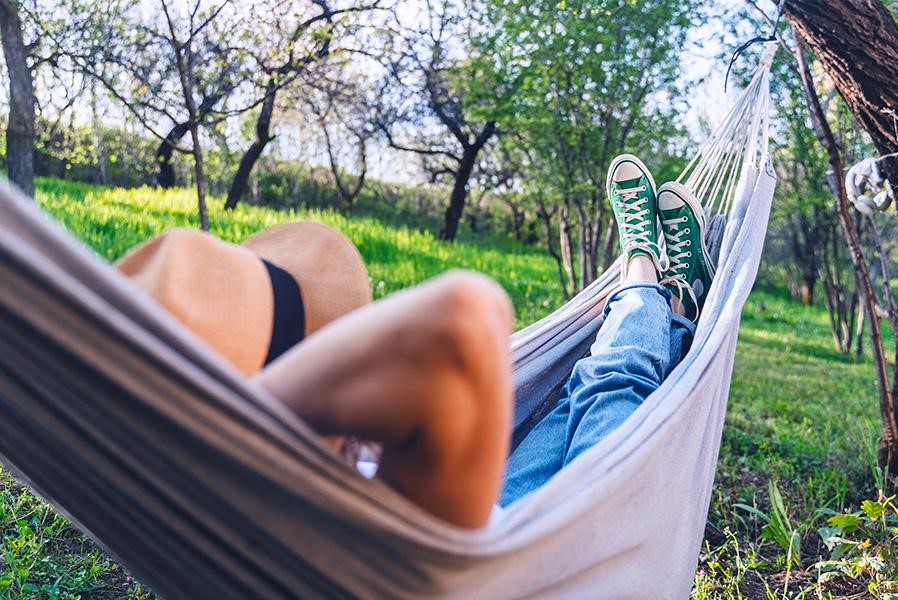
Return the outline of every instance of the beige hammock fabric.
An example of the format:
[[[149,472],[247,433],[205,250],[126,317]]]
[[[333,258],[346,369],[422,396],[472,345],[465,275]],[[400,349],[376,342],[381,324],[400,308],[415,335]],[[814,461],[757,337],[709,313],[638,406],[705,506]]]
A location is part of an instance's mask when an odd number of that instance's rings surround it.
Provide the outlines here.
[[[431,517],[379,482],[365,479],[340,462],[301,421],[242,376],[105,263],[10,188],[0,185],[0,455],[4,463],[163,597],[180,598],[686,598],[690,590],[707,514],[733,362],[740,312],[757,272],[776,177],[766,156],[769,54],[731,113],[683,176],[717,218],[718,271],[691,352],[662,386],[625,423],[538,490],[511,505],[488,527],[475,531],[456,530]],[[513,336],[517,395],[515,439],[553,402],[558,388],[597,331],[602,301],[618,279],[616,265],[565,307]]]

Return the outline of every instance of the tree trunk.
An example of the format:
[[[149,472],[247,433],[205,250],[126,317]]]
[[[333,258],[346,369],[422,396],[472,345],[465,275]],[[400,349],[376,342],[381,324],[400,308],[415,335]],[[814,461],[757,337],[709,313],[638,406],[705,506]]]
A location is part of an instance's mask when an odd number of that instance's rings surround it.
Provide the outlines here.
[[[796,36],[797,45],[796,58],[799,64],[799,70],[815,133],[828,154],[831,170],[829,182],[836,197],[839,217],[849,249],[856,276],[858,292],[864,302],[864,311],[870,319],[871,343],[879,386],[882,427],[878,460],[880,467],[887,468],[891,474],[898,473],[898,427],[881,332],[876,314],[876,300],[865,256],[861,247],[857,230],[851,217],[843,176],[843,163],[834,136],[821,106],[806,59],[804,45],[800,37]]]
[[[165,2],[163,2],[171,36],[171,41],[174,51],[186,108],[189,116],[189,126],[192,139],[198,201],[198,212],[200,227],[203,231],[209,231],[209,226],[206,199],[206,180],[204,168],[204,161],[200,137],[200,117],[194,97],[194,57],[190,42],[182,44],[178,41],[175,27],[168,12]]]
[[[270,135],[270,128],[276,100],[277,90],[277,85],[274,79],[270,79],[266,87],[266,94],[262,104],[256,127],[256,137],[241,159],[228,193],[225,208],[231,210],[235,208],[244,194],[251,174],[256,163],[267,145],[275,137]]]
[[[92,132],[93,143],[95,148],[97,160],[97,170],[94,176],[94,183],[101,185],[107,185],[107,150],[103,134],[102,125],[99,115],[95,80],[91,80],[90,94],[91,102]]]
[[[34,196],[34,159],[36,135],[35,130],[35,102],[32,75],[28,63],[28,52],[25,46],[22,25],[14,0],[0,0],[0,35],[10,83],[10,105],[7,134],[7,160],[10,181],[16,185],[29,197]]]
[[[183,122],[175,125],[169,132],[166,137],[160,144],[156,152],[156,158],[158,170],[156,179],[159,186],[165,189],[169,189],[175,186],[176,180],[175,171],[172,162],[173,154],[177,144],[190,130],[190,122]]]
[[[351,210],[354,201],[363,188],[367,175],[368,164],[367,159],[367,143],[366,136],[355,131],[357,145],[359,174],[355,178],[354,184],[350,186],[345,181],[339,165],[332,140],[326,122],[322,120],[321,125],[325,140],[332,175],[340,197],[340,211],[345,214]],[[470,224],[472,232],[477,233],[477,223],[473,217]]]
[[[176,177],[174,167],[172,163],[173,154],[177,147],[178,142],[191,130],[191,124],[190,120],[177,124],[171,129],[157,149],[156,158],[158,168],[157,179],[158,185],[164,189],[170,189],[176,185]],[[203,99],[200,105],[195,109],[196,113],[195,117],[198,122],[202,122],[224,95],[218,94]]]
[[[511,213],[511,219],[512,233],[515,241],[524,242],[524,233],[523,229],[526,215],[524,210],[520,209],[517,204],[517,200],[509,195],[502,194],[501,198]],[[549,226],[547,241],[550,241],[553,236],[551,234],[551,215],[549,215],[542,200],[540,200],[540,207],[538,214],[544,225],[548,224]]]
[[[780,8],[794,29],[811,48],[862,127],[867,131],[881,154],[898,153],[898,89],[895,83],[895,75],[898,71],[898,26],[882,0],[784,0]],[[893,184],[898,183],[898,160],[892,158],[882,162],[886,175]]]
[[[200,224],[200,228],[204,231],[208,231],[209,227],[208,214],[206,202],[206,189],[207,185],[204,167],[204,159],[201,145],[200,144],[199,127],[198,123],[194,123],[191,128],[191,133],[193,145],[193,154],[194,158],[196,183],[198,198],[198,212]]]
[[[457,169],[448,207],[445,213],[444,224],[439,234],[440,240],[454,241],[456,237],[459,223],[462,216],[467,198],[469,181],[476,163],[480,147],[472,146],[464,150]]]
[[[804,274],[800,286],[801,301],[803,305],[808,306],[812,305],[814,301],[814,290],[816,282],[816,275],[812,274]]]
[[[568,217],[569,208],[565,205],[560,208],[559,213],[559,238],[561,255],[563,260],[563,265],[567,276],[569,288],[572,294],[577,291],[576,282],[576,271],[573,264],[573,245],[571,237],[571,226]]]
[[[579,286],[578,290],[584,290],[591,281],[590,279],[589,258],[591,253],[588,245],[590,241],[589,230],[589,224],[581,201],[575,200],[574,204],[577,211],[579,232],[578,241],[579,265],[580,269]]]
[[[613,217],[608,220],[606,226],[606,230],[604,244],[603,267],[603,271],[609,269],[615,259],[617,247],[617,228]]]
[[[559,280],[565,299],[569,299],[571,296],[568,291],[567,280],[566,282],[564,263],[560,254],[556,251],[552,242],[553,235],[552,218],[553,214],[548,211],[543,201],[540,199],[538,213],[545,229],[546,243],[548,251],[555,261],[557,265]]]
[[[487,122],[472,143],[460,137],[461,133],[456,133],[457,138],[464,148],[463,154],[455,171],[455,179],[449,205],[445,214],[444,224],[440,232],[439,238],[443,240],[454,241],[463,212],[467,196],[467,189],[470,178],[477,161],[478,154],[496,132],[498,125],[494,122]]]

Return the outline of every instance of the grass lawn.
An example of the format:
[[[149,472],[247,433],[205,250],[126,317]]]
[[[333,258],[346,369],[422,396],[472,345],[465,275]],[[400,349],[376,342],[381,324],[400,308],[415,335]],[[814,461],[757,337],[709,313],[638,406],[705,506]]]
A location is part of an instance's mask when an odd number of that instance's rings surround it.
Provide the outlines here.
[[[827,597],[842,594],[871,593],[885,597],[894,574],[887,565],[878,572],[862,565],[853,574],[828,580],[814,564],[831,556],[819,535],[832,511],[856,510],[864,499],[876,499],[875,444],[878,434],[878,399],[872,367],[834,352],[825,311],[803,307],[768,293],[753,292],[745,309],[719,466],[693,598]],[[230,214],[219,210],[221,199],[210,200],[212,232],[236,242],[275,222],[296,218],[318,220],[340,228],[357,244],[367,263],[377,298],[453,267],[481,270],[497,279],[513,298],[519,327],[546,314],[561,301],[553,262],[540,250],[500,241],[446,244],[416,230],[387,226],[372,218],[350,218],[323,212],[285,213],[245,206]],[[0,598],[147,598],[153,596],[47,506],[0,469]],[[173,225],[195,226],[195,209],[190,191],[110,190],[52,180],[38,182],[38,203],[110,261],[138,242]]]

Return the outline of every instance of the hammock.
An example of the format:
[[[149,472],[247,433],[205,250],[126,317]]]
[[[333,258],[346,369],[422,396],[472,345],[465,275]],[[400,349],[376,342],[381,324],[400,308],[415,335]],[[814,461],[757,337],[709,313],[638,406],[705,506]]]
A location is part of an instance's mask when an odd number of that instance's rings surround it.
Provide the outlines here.
[[[690,354],[625,423],[538,490],[511,505],[490,525],[476,532],[453,528],[431,517],[382,483],[361,477],[332,454],[308,427],[259,387],[248,381],[92,252],[48,220],[27,200],[0,183],[0,456],[6,465],[160,595],[172,598],[291,598],[296,597],[441,598],[685,598],[689,594],[707,514],[733,363],[740,313],[757,271],[775,180],[767,152],[768,82],[772,49],[724,122],[680,178],[701,197],[714,223],[710,235],[719,255],[718,269]],[[517,396],[514,439],[520,439],[538,416],[550,407],[574,362],[585,353],[600,324],[601,304],[618,279],[619,263],[560,310],[512,336]]]

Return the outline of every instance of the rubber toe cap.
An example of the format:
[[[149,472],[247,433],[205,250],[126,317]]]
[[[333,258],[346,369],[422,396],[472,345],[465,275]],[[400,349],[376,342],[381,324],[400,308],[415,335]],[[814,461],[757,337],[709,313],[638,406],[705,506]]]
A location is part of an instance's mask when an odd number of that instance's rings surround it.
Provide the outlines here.
[[[644,176],[644,172],[635,164],[631,162],[621,162],[616,168],[612,176],[612,181],[617,182],[632,180],[637,179]]]

